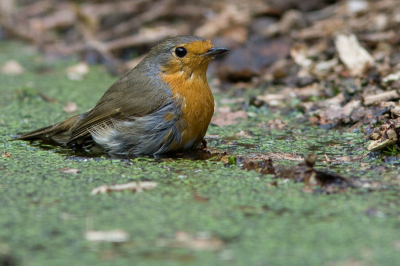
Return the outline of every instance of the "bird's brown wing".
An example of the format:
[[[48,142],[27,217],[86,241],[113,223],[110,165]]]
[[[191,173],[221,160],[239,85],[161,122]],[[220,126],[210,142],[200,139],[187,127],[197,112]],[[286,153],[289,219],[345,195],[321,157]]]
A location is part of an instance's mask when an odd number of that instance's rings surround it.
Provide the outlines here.
[[[144,75],[140,68],[136,68],[129,71],[112,85],[105,93],[93,109],[88,111],[86,115],[73,127],[71,137],[66,144],[80,143],[80,140],[85,140],[90,136],[90,132],[100,127],[108,126],[112,126],[113,121],[134,120],[135,117],[141,117],[153,112],[160,108],[167,100],[171,95],[166,84],[161,81],[158,76],[152,77],[148,75]]]

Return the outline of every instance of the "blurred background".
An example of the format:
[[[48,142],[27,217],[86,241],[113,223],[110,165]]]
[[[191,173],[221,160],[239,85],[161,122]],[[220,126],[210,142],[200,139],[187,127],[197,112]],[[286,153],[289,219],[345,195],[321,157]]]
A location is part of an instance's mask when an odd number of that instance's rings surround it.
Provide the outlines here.
[[[153,46],[169,37],[179,35],[196,35],[211,39],[215,45],[228,47],[231,51],[221,59],[213,62],[209,69],[209,77],[213,77],[211,84],[214,91],[230,91],[232,96],[240,97],[245,89],[262,88],[249,104],[275,106],[285,106],[290,95],[296,95],[295,105],[306,113],[321,109],[324,113],[328,108],[309,99],[313,97],[328,99],[340,95],[336,106],[342,107],[353,100],[361,100],[361,104],[353,104],[346,114],[363,105],[369,106],[375,102],[370,98],[382,92],[400,88],[399,79],[391,79],[389,83],[381,82],[385,77],[400,70],[400,52],[398,47],[400,40],[400,6],[398,0],[350,0],[346,1],[324,0],[294,0],[200,1],[156,0],[113,1],[21,0],[1,0],[0,5],[0,40],[19,40],[31,44],[48,58],[54,59],[78,55],[84,68],[91,64],[104,64],[108,72],[118,76],[136,65]],[[310,119],[314,124],[327,124],[348,123],[351,118],[333,117],[323,113]],[[352,123],[359,121],[355,118]]]
[[[0,39],[18,39],[34,45],[42,52],[52,56],[78,55],[89,64],[97,63],[110,64],[109,69],[110,73],[119,74],[136,64],[137,59],[155,45],[168,37],[179,35],[196,35],[211,39],[216,45],[229,47],[232,51],[221,63],[222,70],[218,72],[219,77],[231,82],[248,81],[255,77],[262,77],[267,73],[273,72],[275,79],[282,79],[290,75],[291,68],[267,69],[279,60],[288,58],[290,49],[296,41],[308,46],[313,46],[312,55],[320,60],[333,58],[335,51],[333,40],[338,33],[355,33],[368,48],[375,49],[383,43],[390,45],[398,44],[399,38],[400,8],[397,1],[389,0],[376,1],[358,0],[341,1],[329,0],[315,0],[303,1],[297,0],[201,1],[155,0],[103,1],[99,0],[85,1],[50,0],[1,0],[0,5]],[[399,60],[400,56],[397,50],[390,53],[394,60]],[[301,86],[308,80],[296,81]]]

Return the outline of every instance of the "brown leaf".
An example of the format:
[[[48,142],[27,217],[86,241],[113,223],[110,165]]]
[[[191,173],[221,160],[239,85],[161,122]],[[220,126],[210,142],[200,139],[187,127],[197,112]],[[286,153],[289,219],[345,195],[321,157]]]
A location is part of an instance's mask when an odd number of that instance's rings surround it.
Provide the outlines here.
[[[393,119],[389,120],[385,123],[375,129],[369,137],[372,141],[368,146],[367,148],[368,150],[373,152],[378,151],[395,144],[399,141],[400,118],[396,118],[398,119]]]
[[[248,117],[247,113],[245,111],[241,110],[241,111],[225,113],[222,113],[213,117],[211,121],[211,123],[215,124],[219,126],[224,126],[234,124],[239,122],[238,119],[247,119]]]
[[[77,104],[73,102],[67,102],[67,103],[64,107],[63,105],[63,110],[68,113],[72,113],[77,111]]]
[[[11,158],[11,154],[7,153],[7,151],[5,150],[3,150],[2,157],[7,158]]]
[[[260,124],[260,126],[265,126],[272,129],[276,129],[281,130],[285,129],[285,128],[287,124],[284,122],[279,118],[275,118],[275,119],[269,121],[265,123]]]
[[[344,190],[347,188],[356,186],[352,180],[343,177],[334,172],[322,171],[318,171],[313,168],[316,161],[316,154],[311,154],[305,157],[304,161],[296,166],[289,167],[282,165],[274,165],[271,158],[263,158],[261,162],[259,159],[236,156],[236,161],[239,166],[246,170],[254,170],[263,174],[273,174],[278,179],[290,179],[296,182],[302,182],[306,184],[303,192],[313,192],[312,188],[316,186],[321,186],[326,193],[335,193],[340,190]]]
[[[290,54],[293,59],[295,62],[295,63],[304,68],[308,69],[313,65],[313,61],[312,60],[307,57],[309,57],[308,52],[308,46],[303,43],[294,43],[290,50]]]
[[[341,34],[336,37],[335,44],[337,50],[341,61],[344,63],[351,72],[352,75],[359,75],[363,73],[368,67],[373,65],[375,62],[374,58],[361,46],[357,39],[356,35],[350,35],[348,36]]]
[[[251,16],[250,9],[248,8],[241,8],[235,5],[228,5],[224,7],[222,12],[218,14],[215,18],[209,20],[203,25],[197,28],[194,35],[203,36],[207,38],[211,38],[215,36],[219,32],[225,29],[232,27],[232,25],[243,25],[247,24],[250,20]]]
[[[364,99],[364,104],[368,106],[369,105],[371,105],[375,103],[379,103],[391,100],[396,100],[400,98],[400,97],[399,93],[395,90],[390,90],[392,91],[387,91],[385,92],[372,95],[365,96]]]
[[[222,34],[224,38],[231,41],[232,43],[232,40],[236,42],[241,44],[245,43],[248,39],[248,31],[247,27],[241,26],[234,26],[232,27],[227,29],[223,31],[223,34]]]
[[[77,174],[81,171],[78,169],[72,168],[68,168],[67,167],[59,169],[60,171],[61,172],[71,174]]]
[[[73,80],[82,80],[84,76],[85,75],[89,73],[90,69],[87,63],[83,62],[80,63],[74,66],[72,66],[66,69],[66,72],[68,79]]]
[[[1,67],[0,71],[5,74],[10,75],[18,75],[22,74],[25,70],[24,69],[17,61],[13,60],[9,60]]]
[[[246,138],[252,138],[248,133],[242,130],[242,131],[239,132],[234,134],[235,137]]]
[[[162,239],[158,239],[158,245],[163,246],[179,248],[180,247],[188,248],[194,250],[206,250],[211,251],[220,250],[224,246],[224,242],[220,238],[213,236],[207,232],[200,232],[194,237],[187,232],[183,231],[176,231],[174,240]]]
[[[120,230],[116,229],[118,230],[104,231],[86,231],[85,235],[85,239],[89,241],[102,242],[107,242],[118,243],[125,242],[129,241],[130,237],[128,233],[126,231]]]
[[[271,158],[266,158],[262,160],[256,160],[241,156],[237,156],[236,159],[236,163],[244,169],[247,170],[254,170],[257,172],[264,174],[274,174],[275,172]]]
[[[96,195],[101,193],[105,193],[115,191],[121,191],[130,190],[133,192],[141,192],[145,190],[149,190],[155,188],[159,184],[155,182],[146,181],[144,182],[132,182],[124,184],[119,184],[108,186],[109,185],[104,185],[93,189],[91,193],[92,195]]]
[[[220,249],[224,246],[224,242],[219,238],[213,236],[206,232],[202,232],[200,233],[195,237],[190,236],[189,233],[183,231],[180,231],[176,232],[175,237],[176,241],[180,243],[183,247],[185,247],[189,248],[193,250],[207,250],[211,251]]]
[[[207,197],[201,196],[200,194],[196,193],[193,195],[193,199],[196,201],[201,202],[208,202],[210,199]]]
[[[196,238],[189,242],[188,245],[189,248],[195,250],[205,250],[212,251],[221,249],[224,245],[223,241],[221,239],[213,237],[209,238]]]

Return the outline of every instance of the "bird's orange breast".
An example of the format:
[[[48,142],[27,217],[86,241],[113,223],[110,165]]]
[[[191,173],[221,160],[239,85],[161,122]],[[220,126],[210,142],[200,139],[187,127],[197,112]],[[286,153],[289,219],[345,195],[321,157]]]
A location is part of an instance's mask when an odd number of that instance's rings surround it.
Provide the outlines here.
[[[206,79],[206,69],[199,69],[189,75],[183,71],[168,75],[166,74],[161,76],[164,82],[166,82],[171,90],[173,95],[181,109],[182,114],[178,123],[178,127],[181,133],[181,143],[174,143],[174,149],[180,149],[195,146],[201,142],[207,130],[214,112],[214,99]]]

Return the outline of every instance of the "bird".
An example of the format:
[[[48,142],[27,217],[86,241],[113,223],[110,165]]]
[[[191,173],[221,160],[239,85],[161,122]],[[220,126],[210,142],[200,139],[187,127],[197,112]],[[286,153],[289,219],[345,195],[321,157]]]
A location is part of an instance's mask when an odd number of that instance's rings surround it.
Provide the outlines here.
[[[107,153],[114,154],[138,155],[159,154],[175,151],[198,148],[203,140],[214,112],[214,98],[207,81],[206,72],[210,61],[216,56],[229,51],[227,47],[215,47],[209,39],[195,36],[175,36],[164,41],[151,49],[145,58],[135,67],[129,70],[107,89],[96,105],[85,113],[71,117],[62,122],[23,134],[15,140],[33,140],[46,138],[61,139],[61,135],[68,140],[62,143],[67,146],[89,146],[96,144],[104,148]]]

